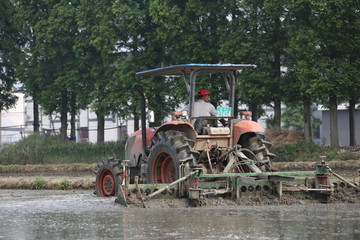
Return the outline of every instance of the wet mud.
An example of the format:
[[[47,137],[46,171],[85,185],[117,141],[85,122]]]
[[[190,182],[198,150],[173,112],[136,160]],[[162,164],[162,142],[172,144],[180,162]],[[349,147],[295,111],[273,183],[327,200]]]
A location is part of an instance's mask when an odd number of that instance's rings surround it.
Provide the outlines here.
[[[115,198],[102,198],[93,196],[91,191],[75,190],[69,191],[30,190],[0,190],[0,239],[322,239],[360,239],[360,204],[313,204],[303,205],[299,204],[287,205],[255,206],[215,206],[210,206],[199,208],[188,208],[184,207],[172,208],[152,208],[142,209],[126,208],[114,203]]]
[[[320,202],[310,196],[306,198],[301,198],[291,195],[284,195],[280,198],[273,195],[258,197],[252,197],[244,198],[239,201],[236,201],[230,198],[216,197],[218,198],[204,198],[200,200],[180,199],[149,199],[142,202],[138,197],[130,195],[127,199],[128,207],[160,208],[191,208],[195,207],[199,208],[214,207],[247,206],[266,206],[293,205],[316,204]],[[329,198],[322,204],[360,204],[360,192],[353,190],[335,189]]]

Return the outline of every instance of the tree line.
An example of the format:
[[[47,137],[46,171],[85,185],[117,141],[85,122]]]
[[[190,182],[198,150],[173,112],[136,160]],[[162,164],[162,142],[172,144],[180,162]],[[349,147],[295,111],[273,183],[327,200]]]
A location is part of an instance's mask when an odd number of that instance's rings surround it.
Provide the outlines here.
[[[337,107],[339,102],[349,102],[350,144],[355,146],[355,106],[360,100],[360,60],[360,3],[355,0],[182,0],[117,0],[113,1],[97,0],[3,0],[0,4],[0,92],[0,110],[11,108],[16,100],[11,88],[15,82],[21,82],[27,95],[31,96],[34,102],[34,131],[38,131],[38,105],[47,113],[56,113],[60,115],[62,140],[66,140],[67,124],[70,116],[71,137],[75,137],[75,116],[80,109],[91,107],[98,116],[98,141],[104,141],[104,117],[112,112],[124,117],[133,115],[137,125],[140,111],[139,91],[145,93],[149,107],[155,111],[156,124],[160,124],[163,118],[185,100],[187,94],[183,81],[176,79],[137,77],[135,72],[169,65],[189,63],[249,63],[258,65],[257,70],[247,70],[238,74],[236,103],[246,103],[252,112],[255,122],[261,112],[261,106],[269,105],[274,108],[274,127],[281,128],[281,103],[291,106],[303,105],[305,140],[312,141],[312,124],[311,104],[320,103],[330,108],[331,136],[331,146],[339,146],[337,122]],[[201,78],[199,85],[213,92],[215,105],[223,98],[222,87]]]

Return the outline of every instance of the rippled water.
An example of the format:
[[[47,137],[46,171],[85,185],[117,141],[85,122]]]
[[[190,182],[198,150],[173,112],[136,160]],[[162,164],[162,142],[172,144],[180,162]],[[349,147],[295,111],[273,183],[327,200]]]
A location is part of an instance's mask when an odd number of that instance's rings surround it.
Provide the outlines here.
[[[114,205],[114,198],[100,198],[93,196],[90,191],[35,191],[13,190],[0,190],[0,239],[315,239],[360,239],[360,204],[347,204],[325,205],[320,204],[283,206],[250,206],[203,208],[159,209],[127,209],[119,205]]]

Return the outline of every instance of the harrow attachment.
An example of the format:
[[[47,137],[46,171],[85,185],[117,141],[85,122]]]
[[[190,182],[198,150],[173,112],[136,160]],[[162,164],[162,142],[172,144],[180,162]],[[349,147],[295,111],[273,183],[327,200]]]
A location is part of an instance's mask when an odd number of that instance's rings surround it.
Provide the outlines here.
[[[330,177],[333,176],[332,171],[328,165],[324,162],[319,163],[313,171],[281,172],[262,172],[238,173],[204,174],[201,168],[194,166],[189,174],[184,174],[184,168],[180,166],[181,177],[177,180],[169,184],[140,184],[136,176],[134,184],[129,184],[129,175],[126,175],[128,168],[125,161],[124,166],[124,182],[118,186],[118,189],[116,202],[124,206],[139,207],[146,207],[146,202],[152,199],[186,199],[192,202],[191,206],[200,206],[204,199],[212,199],[221,197],[221,199],[231,199],[237,204],[241,205],[246,199],[253,199],[265,197],[281,199],[288,195],[295,197],[300,200],[302,199],[314,202],[327,203],[334,190],[334,185],[330,181]]]

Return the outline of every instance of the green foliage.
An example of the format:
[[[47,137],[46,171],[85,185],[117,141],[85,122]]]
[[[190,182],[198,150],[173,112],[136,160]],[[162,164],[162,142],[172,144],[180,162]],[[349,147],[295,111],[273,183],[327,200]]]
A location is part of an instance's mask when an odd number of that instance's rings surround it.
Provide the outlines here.
[[[292,127],[296,129],[297,130],[303,130],[304,126],[304,118],[303,107],[299,105],[295,105],[289,104],[291,105],[287,105],[285,110],[282,116],[282,121],[285,125],[283,127],[287,129]],[[321,122],[320,120],[314,117],[312,117],[312,123],[313,129],[317,129]],[[313,112],[317,109],[315,108],[316,107],[312,108],[312,112]]]
[[[292,127],[296,129],[297,130],[301,130],[303,129],[304,121],[303,108],[300,106],[287,106],[282,116],[282,120],[284,124],[284,128],[288,129],[288,128]]]
[[[277,155],[275,161],[283,162],[304,161],[318,161],[320,160],[319,156],[325,155],[328,151],[328,148],[318,146],[316,143],[312,142],[307,142],[303,140],[301,140],[297,142],[297,143],[289,145],[285,145],[277,148],[272,148],[271,151]]]
[[[358,160],[359,158],[359,157],[356,153],[350,152],[345,152],[347,153],[340,154],[338,158],[339,160],[343,161],[354,160]]]
[[[325,158],[329,161],[332,161],[333,160],[337,157],[338,151],[337,149],[332,149],[332,150],[327,152],[325,155],[327,158]]]
[[[222,37],[220,52],[226,62],[235,62],[254,63],[259,67],[254,71],[244,71],[239,74],[238,98],[241,102],[249,105],[254,104],[260,105],[264,104],[273,106],[275,111],[274,118],[274,125],[280,128],[281,120],[281,113],[280,102],[284,100],[287,90],[284,86],[286,81],[280,67],[283,63],[284,50],[286,47],[288,35],[286,34],[287,30],[284,26],[284,21],[280,20],[284,17],[286,10],[282,1],[268,1],[264,0],[256,1],[232,1],[226,4],[226,10],[229,14],[227,28],[225,28]]]
[[[78,143],[70,141],[65,143],[61,143],[58,136],[46,138],[38,134],[33,134],[28,137],[23,139],[18,142],[4,146],[0,152],[0,164],[52,164],[75,163],[93,163],[104,157],[113,156],[121,159],[124,155],[124,146],[125,142],[121,141],[117,142],[109,142],[96,144],[90,143]]]
[[[358,55],[360,51],[360,23],[358,1],[344,0],[335,1],[322,0],[280,1],[258,0],[229,1],[221,0],[196,1],[192,0],[126,0],[110,1],[80,0],[74,1],[54,0],[20,1],[3,0],[0,4],[0,70],[0,109],[8,108],[16,101],[11,88],[15,80],[23,82],[27,94],[37,101],[46,113],[60,113],[62,120],[62,136],[66,131],[66,118],[69,112],[74,113],[89,106],[101,117],[115,111],[123,117],[140,113],[138,91],[145,92],[149,109],[154,110],[157,122],[179,105],[187,94],[182,79],[147,78],[134,76],[135,72],[156,67],[194,62],[207,63],[229,62],[234,63],[253,63],[259,65],[256,70],[244,71],[238,74],[237,99],[246,104],[262,105],[282,102],[299,104],[304,103],[320,102],[326,105],[330,96],[346,101],[357,96],[360,90],[360,59]],[[206,78],[198,80],[199,85],[210,89],[214,96],[211,101],[218,102],[227,97],[221,94],[223,87],[216,83],[211,85]],[[30,149],[21,148],[22,155],[14,162],[27,162],[35,158],[46,162],[46,157],[40,147],[34,156],[28,157]],[[280,124],[277,110],[274,123]],[[300,120],[296,123],[292,120],[291,125],[300,126]]]
[[[44,138],[40,135],[35,133],[15,143],[5,145],[1,150],[0,159],[0,164],[27,164],[40,163],[44,163],[45,152],[44,145],[45,147],[45,142]]]
[[[336,100],[344,101],[354,96],[358,96],[360,90],[359,63],[360,39],[353,36],[358,36],[360,32],[359,6],[357,1],[346,0],[342,1],[332,1],[322,0],[316,1],[305,0],[301,1],[291,1],[287,3],[288,15],[285,20],[289,35],[288,46],[286,50],[286,64],[288,67],[289,80],[286,85],[288,90],[287,101],[294,103],[301,102],[310,103],[315,101],[320,102],[329,107],[331,98],[332,104],[336,106],[337,104]],[[337,137],[337,127],[335,119],[331,119],[332,126],[330,128],[332,133],[331,146],[338,146],[339,144]]]
[[[273,115],[271,115],[267,117],[265,121],[266,125],[267,128],[271,128],[274,127],[275,123],[275,121]]]
[[[36,172],[52,172],[56,173],[69,172],[91,172],[95,170],[96,168],[96,163],[69,163],[67,164],[45,164],[47,165],[42,164],[20,165],[0,165],[0,173],[22,173],[24,174]]]
[[[11,108],[15,104],[17,97],[13,93],[13,85],[16,80],[16,67],[18,63],[19,51],[18,44],[20,41],[20,33],[17,24],[12,17],[15,11],[13,1],[7,0],[2,0],[0,3],[0,14],[1,18],[0,23],[0,111]]]
[[[32,188],[35,189],[40,189],[44,187],[45,183],[45,178],[42,176],[36,176],[33,183],[32,184]]]
[[[66,178],[64,179],[60,182],[60,189],[63,190],[70,190],[71,188],[71,182]]]
[[[272,148],[271,151],[278,156],[273,161],[280,162],[320,162],[320,156],[326,156],[325,161],[336,161],[359,160],[360,156],[356,153],[350,152],[345,148],[340,150],[336,148],[331,148],[327,146],[322,145],[318,145],[313,142],[308,142],[301,140],[296,143],[282,146],[276,148]]]

